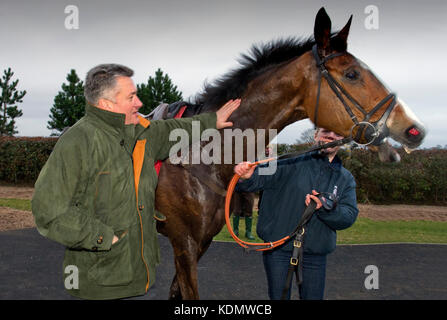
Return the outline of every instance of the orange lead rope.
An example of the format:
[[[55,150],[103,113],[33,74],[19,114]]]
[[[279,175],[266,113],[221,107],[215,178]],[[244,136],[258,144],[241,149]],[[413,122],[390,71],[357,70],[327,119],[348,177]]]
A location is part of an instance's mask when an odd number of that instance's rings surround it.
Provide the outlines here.
[[[241,246],[249,250],[264,251],[272,249],[279,246],[283,244],[293,236],[293,234],[287,236],[279,240],[273,242],[265,243],[258,243],[246,242],[238,238],[234,233],[231,226],[230,219],[230,205],[232,196],[236,185],[240,177],[238,174],[235,174],[231,180],[228,186],[225,203],[225,218],[227,227],[229,232],[235,241]],[[283,159],[291,157],[295,157],[302,154],[327,148],[331,148],[336,146],[340,146],[347,143],[351,142],[353,140],[351,137],[347,137],[340,140],[336,140],[322,145],[318,145],[304,151],[300,151],[278,157],[274,157],[252,163],[251,166],[255,166],[259,164],[269,162],[275,160]],[[311,210],[315,210],[315,206],[313,204],[310,208]]]
[[[241,246],[249,250],[264,251],[270,250],[283,244],[290,239],[290,235],[287,236],[279,240],[273,242],[263,243],[259,243],[247,242],[242,240],[235,235],[231,226],[230,219],[230,205],[232,196],[236,185],[240,177],[238,174],[235,174],[231,180],[228,186],[225,203],[225,219],[228,230],[230,234],[236,242]],[[251,166],[255,166],[261,163],[270,162],[268,161],[276,160],[276,158],[271,158],[259,161],[258,161],[251,164]]]

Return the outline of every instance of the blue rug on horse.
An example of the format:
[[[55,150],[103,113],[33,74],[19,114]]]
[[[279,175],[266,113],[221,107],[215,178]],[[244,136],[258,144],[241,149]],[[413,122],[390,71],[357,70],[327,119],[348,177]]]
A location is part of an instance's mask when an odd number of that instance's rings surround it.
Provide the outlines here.
[[[382,245],[340,245],[328,258],[325,300],[346,299],[374,300],[381,299],[401,300],[408,299],[428,299],[443,300],[447,299],[447,277],[445,277],[445,265],[447,265],[447,246],[432,244],[386,244]],[[60,245],[44,238],[34,228],[21,230],[0,232],[0,299],[53,299],[57,300],[74,299],[64,290],[62,267],[64,248]],[[235,243],[214,242],[200,261],[198,268],[200,298],[210,300],[259,300],[268,299],[266,281],[262,261],[262,253],[255,252],[247,254]],[[167,299],[171,282],[175,272],[173,261],[172,249],[167,238],[160,235],[161,260],[156,277],[156,283],[147,295],[135,299]],[[371,270],[366,267],[371,265],[376,266],[378,271],[378,289],[367,289]],[[296,297],[296,288],[294,283],[292,298]]]

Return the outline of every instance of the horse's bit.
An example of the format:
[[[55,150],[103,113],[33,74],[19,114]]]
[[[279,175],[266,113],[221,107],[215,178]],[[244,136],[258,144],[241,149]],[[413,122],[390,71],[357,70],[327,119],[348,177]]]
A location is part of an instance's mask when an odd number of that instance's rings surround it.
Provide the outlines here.
[[[386,124],[386,122],[396,104],[396,97],[394,93],[391,93],[383,99],[369,112],[368,112],[336,81],[326,68],[325,63],[330,59],[343,55],[344,53],[334,53],[320,59],[316,43],[312,48],[312,52],[319,70],[318,83],[318,88],[315,111],[314,122],[315,128],[317,125],[317,121],[321,84],[322,76],[326,79],[330,87],[342,104],[354,123],[353,127],[351,129],[351,136],[356,143],[363,145],[371,144],[377,146],[383,143],[385,138],[389,135],[389,129]],[[364,117],[362,121],[358,121],[352,110],[343,97],[343,95],[350,100],[357,109],[362,113]],[[370,118],[390,100],[391,101],[382,116],[378,121],[371,123]],[[366,140],[366,143],[359,143],[361,137],[363,131],[363,136]],[[358,127],[355,140],[353,136],[353,132],[356,127]]]

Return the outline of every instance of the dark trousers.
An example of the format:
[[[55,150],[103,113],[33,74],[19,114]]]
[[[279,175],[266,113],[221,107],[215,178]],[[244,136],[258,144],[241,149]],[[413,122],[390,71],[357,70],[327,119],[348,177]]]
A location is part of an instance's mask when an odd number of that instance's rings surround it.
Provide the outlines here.
[[[303,281],[300,287],[300,298],[304,300],[322,300],[324,295],[326,268],[326,255],[313,255],[303,253]],[[277,300],[281,299],[282,292],[286,281],[289,267],[290,264],[291,252],[277,249],[278,250],[266,251],[263,254],[263,261],[268,283],[268,292],[270,300]],[[290,300],[291,293],[289,289],[288,299]],[[291,280],[295,282],[295,277]],[[292,286],[290,283],[290,289]]]

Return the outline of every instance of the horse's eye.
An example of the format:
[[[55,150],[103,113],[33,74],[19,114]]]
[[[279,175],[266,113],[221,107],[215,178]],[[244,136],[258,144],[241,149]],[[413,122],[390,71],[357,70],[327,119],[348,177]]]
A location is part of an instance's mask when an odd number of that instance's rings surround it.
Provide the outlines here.
[[[345,77],[349,80],[355,80],[359,78],[359,73],[357,71],[353,70],[349,71],[345,74]]]

